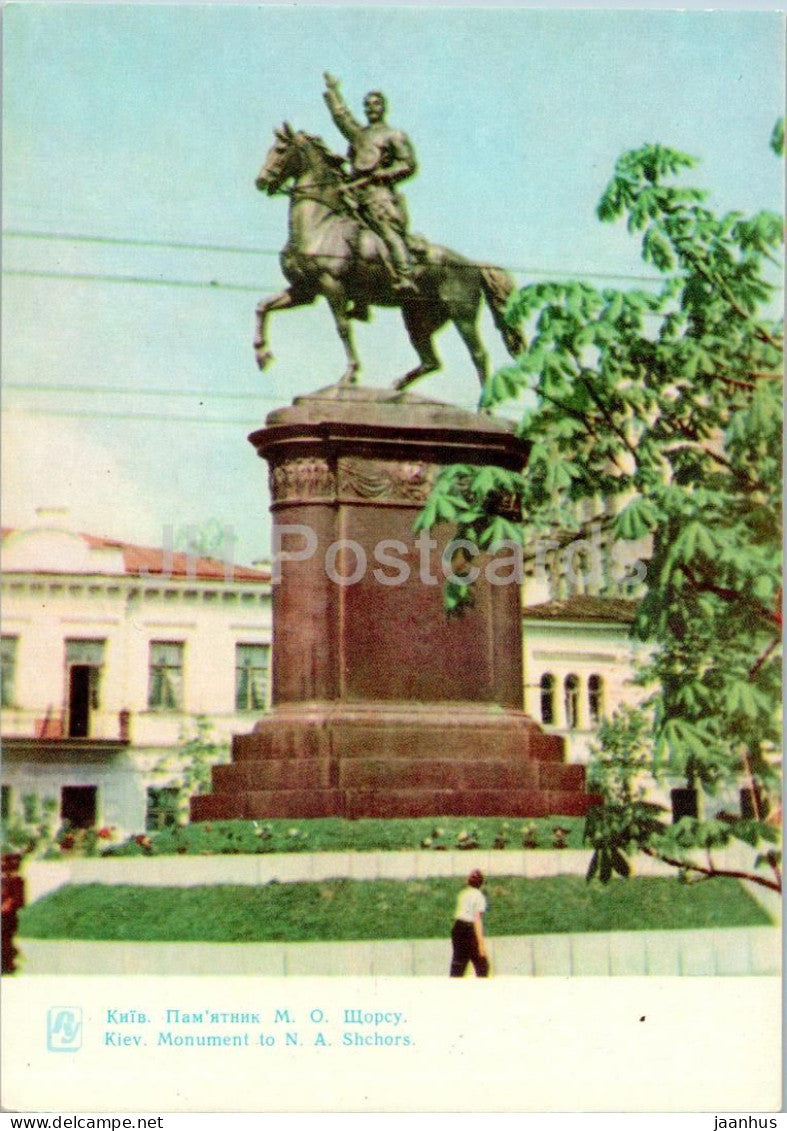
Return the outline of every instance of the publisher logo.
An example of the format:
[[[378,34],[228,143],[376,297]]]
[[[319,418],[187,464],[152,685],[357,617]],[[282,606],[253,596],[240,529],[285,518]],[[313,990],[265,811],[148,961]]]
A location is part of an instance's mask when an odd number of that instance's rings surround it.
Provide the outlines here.
[[[77,1007],[54,1007],[49,1009],[47,1017],[47,1047],[49,1051],[76,1051],[81,1048],[82,1040],[82,1010]]]

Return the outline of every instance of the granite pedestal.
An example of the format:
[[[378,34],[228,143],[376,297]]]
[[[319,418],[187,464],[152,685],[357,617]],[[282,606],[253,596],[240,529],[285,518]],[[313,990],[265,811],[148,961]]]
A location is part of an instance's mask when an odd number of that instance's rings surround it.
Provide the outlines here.
[[[456,530],[449,522],[417,537],[412,528],[441,469],[454,463],[521,470],[528,455],[510,423],[391,390],[332,388],[297,399],[293,405],[273,412],[250,440],[269,465],[275,545],[281,552],[274,566],[272,709],[249,734],[234,737],[231,764],[214,768],[211,794],[192,798],[192,819],[347,816],[584,814],[592,800],[585,792],[583,767],[565,764],[561,738],[547,735],[522,711],[521,591],[510,548],[495,560],[480,556],[471,563],[481,569],[473,606],[460,616],[448,616],[443,603],[443,552]]]

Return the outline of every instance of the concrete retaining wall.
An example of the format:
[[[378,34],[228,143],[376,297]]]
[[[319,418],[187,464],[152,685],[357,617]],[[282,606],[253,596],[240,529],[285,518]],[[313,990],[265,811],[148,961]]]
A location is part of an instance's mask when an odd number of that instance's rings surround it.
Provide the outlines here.
[[[291,976],[336,975],[369,976],[446,976],[451,956],[449,940],[286,943],[140,943],[53,941],[21,938],[19,942],[21,975],[85,974],[90,975],[136,974],[140,975]],[[489,938],[488,949],[494,975],[547,976],[622,976],[629,975],[708,976],[779,975],[781,959],[780,931],[772,927],[701,930],[623,932]]]
[[[519,876],[531,878],[568,874],[586,874],[590,859],[590,850],[567,850],[357,852],[197,856],[176,856],[113,858],[78,858],[66,861],[38,861],[29,863],[25,870],[27,904],[66,884],[125,884],[141,886],[189,886],[223,884],[258,885],[275,881],[286,883],[344,878],[363,880],[389,879],[408,880],[439,876],[464,877],[472,868],[479,868],[488,876]],[[643,855],[636,862],[635,870],[637,875],[673,875],[675,869]]]

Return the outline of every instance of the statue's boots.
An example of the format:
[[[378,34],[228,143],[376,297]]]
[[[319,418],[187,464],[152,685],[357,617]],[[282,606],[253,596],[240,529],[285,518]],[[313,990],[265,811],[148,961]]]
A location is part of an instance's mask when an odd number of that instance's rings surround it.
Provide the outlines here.
[[[400,295],[404,295],[408,294],[417,295],[419,291],[414,279],[409,274],[401,274],[393,283],[393,288],[396,293]]]
[[[370,312],[368,303],[357,299],[353,301],[349,313],[349,317],[362,322],[368,322],[370,319]]]

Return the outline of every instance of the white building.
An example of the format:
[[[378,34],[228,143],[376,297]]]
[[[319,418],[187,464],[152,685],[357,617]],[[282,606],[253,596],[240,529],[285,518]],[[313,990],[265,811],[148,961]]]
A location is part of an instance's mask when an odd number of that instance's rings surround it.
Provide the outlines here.
[[[26,794],[56,801],[60,817],[82,827],[105,825],[135,833],[161,822],[174,793],[160,767],[194,729],[196,718],[204,718],[216,743],[228,743],[232,734],[248,731],[268,704],[271,628],[270,572],[71,532],[49,516],[34,529],[3,532],[0,559],[3,574],[2,683],[0,730],[3,740],[2,805],[4,818],[17,812]]]
[[[619,598],[574,595],[563,599],[556,599],[525,607],[523,620],[525,687],[525,711],[549,732],[565,736],[568,761],[586,763],[589,759],[591,742],[602,717],[611,715],[619,704],[638,702],[643,691],[632,683],[637,650],[629,635],[634,616],[635,602]]]
[[[564,736],[568,761],[587,763],[591,744],[601,717],[610,717],[618,706],[642,701],[645,690],[633,683],[636,664],[645,657],[645,648],[634,641],[630,635],[645,567],[651,548],[647,538],[638,543],[618,543],[613,539],[614,507],[589,500],[585,503],[581,534],[567,534],[529,549],[526,553],[523,622],[525,710],[549,732]]]

